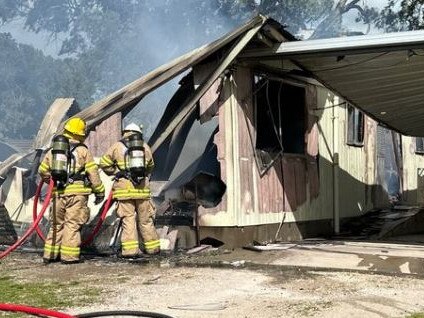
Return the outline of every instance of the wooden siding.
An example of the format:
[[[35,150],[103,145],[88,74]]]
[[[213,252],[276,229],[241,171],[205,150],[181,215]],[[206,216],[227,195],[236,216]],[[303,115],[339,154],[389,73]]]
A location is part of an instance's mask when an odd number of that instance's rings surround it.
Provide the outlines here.
[[[219,77],[199,100],[199,117],[202,124],[208,121],[213,117],[219,112],[219,106],[222,104],[221,97],[223,78]],[[194,83],[195,89],[200,86],[202,82],[204,82],[217,66],[218,62],[216,61],[207,63],[199,64],[193,67],[193,73]]]
[[[98,157],[102,156],[111,145],[121,139],[122,134],[121,132],[122,128],[122,124],[121,113],[117,113],[107,119],[97,126],[96,126],[94,130],[90,131],[89,135],[85,142],[89,148],[94,157]]]
[[[415,152],[416,146],[416,142],[414,137],[402,136],[403,174],[403,182],[402,186],[403,193],[402,197],[408,204],[424,206],[424,185],[423,181],[424,175],[424,155],[416,154]]]
[[[215,225],[233,224],[231,211],[228,207],[233,201],[232,173],[231,164],[232,152],[229,148],[229,140],[231,140],[231,131],[227,129],[231,127],[231,116],[229,113],[231,110],[231,101],[232,91],[229,81],[224,80],[222,83],[222,89],[218,104],[216,116],[218,116],[218,131],[214,137],[214,142],[217,147],[217,157],[220,167],[221,180],[226,184],[227,188],[225,193],[221,201],[216,207],[207,209],[203,207],[199,207],[199,223],[202,225],[208,225],[210,216],[211,217],[219,222]],[[211,105],[216,103],[216,94],[210,92],[205,94],[199,102],[200,105]],[[217,88],[213,85],[209,90],[214,90]]]
[[[318,168],[317,162],[314,157],[322,146],[317,144],[322,142],[318,136],[318,130],[317,115],[314,110],[317,103],[317,89],[313,86],[311,90],[307,89],[309,101],[308,113],[317,119],[311,121],[309,132],[305,137],[306,141],[317,145],[307,145],[308,156],[296,156],[286,155],[282,158],[275,161],[273,166],[264,175],[260,175],[257,165],[254,152],[254,125],[251,80],[251,71],[247,68],[238,67],[231,82],[226,82],[227,91],[229,85],[234,93],[226,99],[219,112],[220,124],[220,131],[225,131],[227,153],[223,157],[228,158],[221,169],[226,177],[227,190],[226,201],[229,214],[222,210],[212,209],[202,209],[200,223],[204,226],[237,225],[241,226],[248,225],[280,222],[283,212],[288,212],[287,220],[310,219],[309,214],[314,215],[316,219],[332,217],[332,191],[328,184],[332,182],[331,176],[331,170],[325,162],[319,163],[323,168]],[[317,178],[322,171],[326,171],[323,178]],[[324,209],[316,209],[316,206],[324,206]],[[322,195],[317,194],[323,188]],[[314,198],[310,199],[312,191]],[[327,100],[320,100],[327,104]],[[309,182],[313,179],[314,183]]]
[[[359,147],[347,145],[347,110],[345,104],[335,108],[335,114],[337,126],[339,130],[338,151],[339,149],[339,178],[338,182],[340,195],[339,197],[341,217],[351,217],[363,214],[374,206],[370,196],[380,190],[376,184],[375,173],[375,160],[376,156],[375,149],[375,141],[376,126],[375,122],[369,118],[365,116],[364,135],[364,145]],[[338,104],[343,100],[338,99]]]
[[[377,179],[376,140],[377,122],[365,116],[364,139],[363,146],[347,146],[347,111],[342,99],[323,87],[305,83],[308,109],[308,129],[305,135],[306,149],[306,156],[286,155],[275,161],[273,165],[264,175],[260,176],[254,153],[255,142],[251,69],[239,66],[230,79],[224,82],[225,99],[219,109],[219,132],[215,138],[217,144],[223,179],[227,186],[227,192],[223,201],[227,205],[222,205],[214,209],[202,209],[201,226],[243,226],[274,223],[280,223],[285,213],[285,222],[307,221],[323,219],[332,219],[337,205],[341,218],[357,216],[382,203],[383,190]],[[424,170],[420,170],[423,178],[418,177],[418,169],[424,169],[424,156],[415,154],[415,138],[402,136],[403,154],[403,185],[404,199],[411,204],[424,204]],[[334,192],[336,186],[338,191]]]

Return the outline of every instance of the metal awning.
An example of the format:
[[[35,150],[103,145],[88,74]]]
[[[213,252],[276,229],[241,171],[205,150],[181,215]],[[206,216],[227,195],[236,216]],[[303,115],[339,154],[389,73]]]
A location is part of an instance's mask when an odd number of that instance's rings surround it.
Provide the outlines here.
[[[244,53],[243,58],[280,59],[290,59],[295,63],[330,89],[378,121],[406,135],[424,136],[424,31],[403,32],[369,36],[357,36],[340,38],[290,42],[285,42],[271,49],[252,50]]]

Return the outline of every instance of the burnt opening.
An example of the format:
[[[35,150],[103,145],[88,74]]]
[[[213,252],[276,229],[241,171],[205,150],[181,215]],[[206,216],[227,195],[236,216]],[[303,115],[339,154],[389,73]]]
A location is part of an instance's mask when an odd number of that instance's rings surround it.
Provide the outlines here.
[[[292,85],[281,80],[277,79],[271,79],[256,75],[254,78],[254,107],[256,138],[256,154],[262,170],[266,170],[281,153],[298,154],[305,154],[305,130],[306,122],[305,99],[305,88],[300,86]]]
[[[211,237],[206,237],[201,240],[200,239],[200,244],[205,245],[211,245],[213,247],[217,248],[223,246],[225,243],[215,238]]]

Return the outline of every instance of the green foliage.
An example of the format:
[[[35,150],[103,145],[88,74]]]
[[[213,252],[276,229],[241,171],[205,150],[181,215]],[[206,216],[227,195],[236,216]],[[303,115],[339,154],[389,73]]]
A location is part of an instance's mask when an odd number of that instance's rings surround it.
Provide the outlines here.
[[[6,61],[0,64],[0,111],[4,114],[0,118],[0,137],[19,138],[31,138],[36,132],[47,108],[56,97],[75,97],[82,108],[160,65],[188,51],[217,38],[260,12],[269,16],[287,26],[289,31],[296,33],[301,29],[316,27],[320,31],[315,37],[334,36],[340,29],[341,15],[352,9],[358,9],[358,0],[339,0],[339,6],[333,6],[334,0],[133,0],[0,0],[0,22],[6,22],[18,17],[23,19],[28,30],[35,32],[46,32],[52,36],[62,39],[60,54],[66,59],[53,59],[28,46],[18,44],[8,35],[0,35],[0,61]],[[149,100],[149,109],[131,112],[132,118],[149,127],[158,119],[167,101],[159,97]]]
[[[27,28],[35,32],[46,31],[53,34],[66,33],[67,37],[63,44],[62,53],[77,52],[81,50],[87,49],[92,38],[96,36],[96,30],[90,30],[91,26],[96,26],[92,22],[100,21],[115,13],[120,23],[114,25],[118,32],[123,30],[126,26],[125,21],[132,16],[135,7],[142,2],[138,0],[125,1],[127,0],[26,0],[0,0],[0,21],[4,22],[10,20],[15,17],[23,17]]]
[[[24,8],[24,4],[25,0],[0,0],[0,23],[3,23],[8,21],[12,19],[17,16],[21,15],[22,11]]]
[[[381,12],[379,16],[375,17],[375,22],[378,27],[385,29],[386,32],[395,32],[400,31],[424,29],[424,0],[390,0],[385,8]]]
[[[83,65],[76,63],[73,59],[59,60],[44,56],[42,52],[27,45],[17,44],[9,34],[0,33],[0,75],[0,114],[0,138],[23,139],[29,139],[36,133],[48,107],[56,97],[76,97],[78,101],[85,103],[91,102],[94,89],[94,85],[86,76],[86,72]]]
[[[52,87],[41,87],[40,82],[48,82],[45,71],[54,67],[55,61],[50,58],[45,58],[40,51],[37,51],[28,46],[19,45],[13,40],[9,34],[0,34],[0,61],[4,61],[0,66],[0,72],[2,75],[0,78],[0,111],[2,115],[0,118],[0,137],[22,138],[27,137],[26,131],[32,130],[33,133],[36,128],[33,124],[35,121],[39,123],[40,117],[43,113],[44,107],[39,111],[35,111],[34,106],[41,107],[47,93]],[[34,89],[39,86],[41,89]]]
[[[291,31],[295,32],[319,23],[330,13],[334,0],[287,0],[283,1],[269,0],[188,0],[183,1],[177,0],[61,0],[0,0],[0,12],[4,12],[3,22],[18,15],[24,17],[26,27],[35,32],[46,31],[55,35],[62,33],[67,35],[62,44],[61,54],[86,52],[89,48],[101,46],[113,35],[120,35],[134,28],[134,24],[143,19],[161,21],[164,29],[176,22],[180,23],[178,30],[188,31],[187,36],[193,31],[193,25],[204,26],[194,32],[204,31],[206,34],[227,28],[225,24],[236,25],[260,12],[267,15],[288,26]]]
[[[241,20],[246,18],[253,13],[262,13],[271,17],[283,24],[286,25],[291,32],[295,33],[302,29],[311,28],[309,27],[315,26],[325,18],[331,11],[334,1],[332,0],[288,0],[284,1],[266,0],[259,1],[253,0],[241,0],[237,1],[231,0],[220,0],[221,11],[229,16]]]

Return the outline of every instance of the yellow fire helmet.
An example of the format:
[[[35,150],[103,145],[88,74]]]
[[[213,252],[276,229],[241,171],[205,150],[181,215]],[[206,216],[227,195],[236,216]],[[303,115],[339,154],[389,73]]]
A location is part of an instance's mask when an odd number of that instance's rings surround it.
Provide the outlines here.
[[[80,136],[86,136],[86,124],[84,120],[78,117],[75,117],[70,119],[65,123],[64,129],[72,134]]]

